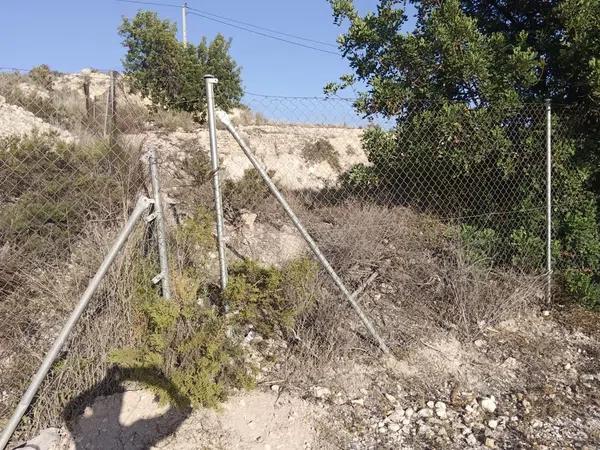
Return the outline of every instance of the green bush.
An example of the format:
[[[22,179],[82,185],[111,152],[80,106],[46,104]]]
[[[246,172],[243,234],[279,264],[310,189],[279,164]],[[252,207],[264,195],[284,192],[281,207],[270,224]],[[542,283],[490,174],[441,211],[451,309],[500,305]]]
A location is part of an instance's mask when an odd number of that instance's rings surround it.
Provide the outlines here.
[[[137,339],[139,343],[135,346],[116,350],[112,354],[112,361],[119,366],[133,371],[134,377],[154,390],[162,401],[184,406],[196,406],[215,407],[226,398],[231,388],[250,388],[253,384],[253,370],[245,361],[243,350],[228,332],[231,326],[227,317],[219,315],[213,308],[199,305],[197,301],[198,292],[202,289],[204,280],[196,278],[192,270],[190,275],[177,273],[173,274],[174,298],[168,301],[160,297],[148,281],[158,269],[149,259],[139,264],[135,291],[132,299],[137,316]]]
[[[27,137],[11,137],[0,139],[0,203],[4,211],[0,218],[0,240],[17,245],[28,254],[54,258],[67,251],[72,237],[78,235],[90,220],[114,221],[123,217],[125,204],[124,199],[133,199],[142,183],[143,173],[133,151],[116,146],[111,147],[102,141],[94,141],[87,144],[61,141],[56,134],[33,134]]]
[[[232,266],[230,270],[230,276],[224,296],[224,300],[230,309],[237,312],[235,316],[240,324],[252,324],[258,333],[268,338],[276,334],[285,336],[294,325],[297,316],[314,301],[314,297],[309,286],[314,285],[317,272],[316,264],[312,260],[300,259],[288,263],[281,269],[270,267],[263,267],[252,261],[245,261]]]
[[[394,130],[386,131],[380,128],[371,128],[364,133],[363,144],[371,166],[358,165],[344,176],[344,182],[356,191],[375,192],[378,197],[411,206],[449,220],[457,220],[465,224],[461,233],[473,258],[488,256],[496,264],[512,264],[524,270],[539,270],[544,268],[545,254],[545,187],[544,155],[540,150],[545,138],[545,122],[534,106],[471,109],[459,104],[443,104],[432,108],[414,112],[399,120]],[[599,291],[600,263],[600,239],[597,202],[588,188],[591,172],[576,165],[572,159],[582,144],[563,130],[555,135],[553,149],[553,201],[554,257],[556,273],[563,273],[568,293],[588,305],[599,303],[600,298],[591,298]],[[565,119],[557,114],[552,127],[560,131]]]

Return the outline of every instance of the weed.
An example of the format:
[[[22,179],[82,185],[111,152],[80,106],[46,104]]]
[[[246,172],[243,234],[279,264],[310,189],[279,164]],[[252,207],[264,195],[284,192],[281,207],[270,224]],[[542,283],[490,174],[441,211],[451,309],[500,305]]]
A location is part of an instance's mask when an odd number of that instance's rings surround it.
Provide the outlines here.
[[[33,67],[29,73],[29,77],[38,85],[43,88],[49,91],[52,91],[53,82],[55,75],[50,69],[48,65],[44,64]]]
[[[302,155],[307,162],[315,164],[316,163],[327,162],[335,171],[341,172],[342,169],[339,161],[339,157],[336,151],[330,142],[325,139],[321,138],[316,141],[305,144],[302,150]]]
[[[223,187],[224,208],[227,217],[231,222],[235,222],[241,211],[245,209],[255,210],[270,197],[270,192],[267,186],[262,179],[255,168],[245,170],[243,177],[238,181],[226,180]]]
[[[314,284],[317,272],[315,263],[311,260],[301,259],[286,264],[282,269],[271,267],[263,267],[252,261],[241,262],[231,267],[230,272],[230,278],[224,297],[226,304],[233,310],[237,311],[237,321],[243,324],[252,324],[258,333],[268,338],[277,334],[286,336],[294,326],[296,317],[315,301],[315,297],[309,286]]]
[[[220,315],[212,308],[199,305],[196,300],[198,291],[202,288],[202,282],[185,274],[175,274],[175,298],[169,301],[161,298],[147,282],[149,274],[157,270],[154,263],[147,261],[138,267],[137,286],[133,301],[140,325],[138,332],[138,345],[114,351],[111,360],[121,367],[140,372],[140,380],[152,388],[163,401],[183,405],[215,407],[225,399],[230,388],[248,388],[252,386],[252,369],[245,363],[243,350],[227,333],[229,327],[228,318]],[[168,386],[173,386],[174,390],[169,390],[159,383],[152,374],[169,381]],[[153,379],[144,379],[144,374],[150,374]],[[178,392],[178,397],[173,397],[173,392]]]

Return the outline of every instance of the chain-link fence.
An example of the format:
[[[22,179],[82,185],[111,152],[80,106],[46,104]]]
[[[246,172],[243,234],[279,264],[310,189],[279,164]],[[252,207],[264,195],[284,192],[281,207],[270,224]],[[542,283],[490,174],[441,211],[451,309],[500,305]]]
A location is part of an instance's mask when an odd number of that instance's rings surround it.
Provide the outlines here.
[[[467,265],[483,266],[503,274],[490,288],[498,288],[510,274],[543,275],[547,270],[547,143],[548,111],[545,104],[529,104],[513,107],[468,108],[463,105],[407,104],[395,120],[380,117],[362,118],[355,112],[352,99],[276,97],[245,94],[244,107],[231,112],[232,121],[350,290],[364,292],[370,283],[378,288],[360,302],[393,350],[409,340],[411,325],[402,306],[421,302],[410,295],[416,288],[435,301],[443,301],[436,269],[449,255]],[[41,70],[30,73],[0,72],[0,422],[11,414],[22,392],[133,206],[139,193],[150,193],[145,156],[150,148],[156,151],[171,227],[173,272],[185,272],[199,252],[187,249],[179,227],[190,217],[200,217],[213,208],[208,130],[189,114],[153,108],[131,93],[116,74],[95,72],[61,76]],[[41,391],[23,429],[34,430],[60,416],[67,402],[101,382],[110,364],[110,352],[131,343],[133,318],[130,301],[141,261],[148,258],[147,229],[142,230],[110,274]],[[306,247],[230,134],[222,127],[216,132],[221,168],[228,264],[249,259],[279,266],[306,253]],[[568,120],[582,120],[583,114],[575,107],[558,107],[552,112],[553,202],[553,260],[558,271],[598,272],[598,250],[584,246],[585,232],[572,234],[584,215],[589,196],[579,189],[582,177],[573,164],[573,155],[589,143],[571,133]],[[541,292],[533,277],[523,279],[530,296]],[[489,301],[487,316],[506,306]],[[316,314],[306,321],[322,322],[324,316]],[[329,311],[342,322],[342,310]],[[451,279],[444,282],[458,290]]]
[[[142,132],[147,120],[146,107],[136,98],[126,95],[118,74],[90,71],[85,73],[61,76],[42,69],[28,73],[9,71],[0,73],[0,421],[4,425],[61,328],[136,202],[136,197],[145,190],[147,166],[142,165]],[[74,393],[83,392],[104,376],[108,362],[107,351],[123,344],[125,334],[113,333],[113,327],[130,327],[130,318],[124,299],[128,293],[119,279],[126,279],[129,260],[124,258],[102,285],[101,290],[70,343],[70,357],[62,356],[52,376],[43,386],[36,403],[24,426],[34,429],[60,415],[66,398]]]

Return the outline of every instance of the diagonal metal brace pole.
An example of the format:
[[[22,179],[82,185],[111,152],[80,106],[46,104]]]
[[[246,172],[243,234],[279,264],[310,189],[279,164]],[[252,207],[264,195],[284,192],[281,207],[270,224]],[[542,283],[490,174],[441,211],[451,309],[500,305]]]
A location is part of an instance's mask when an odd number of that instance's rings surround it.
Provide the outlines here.
[[[383,352],[387,355],[391,355],[390,349],[356,301],[356,297],[351,294],[330,264],[306,229],[304,227],[283,196],[242,138],[235,129],[228,115],[222,111],[217,111],[217,116],[240,146],[242,150],[265,182],[273,195],[283,208],[295,226],[320,262],[356,312],[371,335],[376,341]]]
[[[94,276],[50,349],[46,355],[39,369],[33,377],[27,390],[23,395],[14,413],[0,435],[0,449],[4,449],[31,403],[39,388],[56,359],[59,355],[63,346],[95,293],[108,270],[133,231],[136,224],[146,209],[152,204],[152,200],[145,197],[140,197],[131,215]]]

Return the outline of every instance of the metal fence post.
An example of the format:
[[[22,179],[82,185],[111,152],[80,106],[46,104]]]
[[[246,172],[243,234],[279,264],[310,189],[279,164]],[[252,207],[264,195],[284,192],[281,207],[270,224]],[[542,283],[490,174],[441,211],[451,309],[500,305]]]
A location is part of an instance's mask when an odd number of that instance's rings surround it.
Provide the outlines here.
[[[546,237],[546,269],[547,273],[546,300],[549,304],[551,300],[552,290],[552,206],[552,145],[551,102],[548,98],[546,101],[546,173],[546,217],[547,224]]]
[[[154,201],[154,211],[156,215],[154,219],[156,224],[158,247],[160,267],[161,271],[158,278],[162,286],[162,295],[167,300],[171,298],[171,288],[169,270],[168,257],[167,236],[164,217],[164,210],[162,204],[156,154],[155,147],[150,148],[149,162]]]
[[[212,169],[214,197],[216,220],[217,242],[220,272],[221,290],[226,289],[228,276],[225,255],[224,230],[224,223],[219,172],[219,159],[217,145],[214,93],[214,84],[218,83],[218,79],[211,75],[205,75],[206,92],[208,109],[208,123],[210,142],[211,168]]]
[[[321,264],[325,269],[351,305],[371,335],[376,341],[383,352],[387,355],[392,356],[389,348],[358,304],[355,297],[351,294],[330,264],[306,229],[304,227],[283,196],[270,178],[266,171],[260,164],[244,141],[234,128],[227,114],[222,111],[218,111],[219,118],[240,146],[242,150],[267,185],[273,195],[283,208],[295,226],[309,246]]]
[[[4,449],[30,404],[40,386],[68,338],[111,265],[133,231],[137,222],[153,201],[145,197],[140,197],[131,215],[107,254],[67,321],[45,357],[40,367],[32,379],[28,388],[22,397],[14,413],[0,435],[0,449]]]

